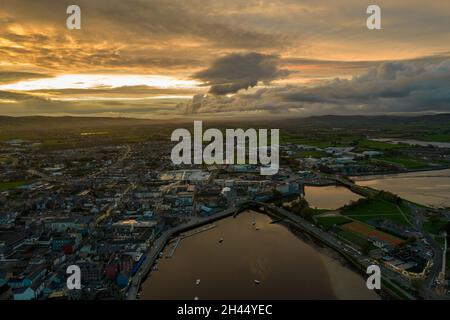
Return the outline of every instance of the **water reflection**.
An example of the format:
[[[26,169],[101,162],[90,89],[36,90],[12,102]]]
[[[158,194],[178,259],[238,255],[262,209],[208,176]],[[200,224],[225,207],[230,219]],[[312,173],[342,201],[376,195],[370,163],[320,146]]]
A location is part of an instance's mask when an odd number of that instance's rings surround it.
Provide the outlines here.
[[[450,207],[450,169],[444,170],[426,171],[377,176],[371,176],[353,177],[352,179],[359,185],[392,192],[404,198],[417,203],[437,207]]]
[[[141,295],[142,299],[213,299],[333,299],[338,298],[361,299],[377,299],[377,295],[366,288],[364,279],[358,274],[342,266],[340,262],[318,250],[297,237],[284,226],[277,224],[270,224],[271,218],[252,211],[241,213],[236,219],[228,218],[215,223],[216,227],[209,230],[181,240],[172,258],[165,258],[170,251],[170,246],[166,247],[163,258],[158,262],[158,271],[153,271],[143,285]]]
[[[310,207],[314,208],[335,210],[353,201],[357,200],[362,197],[356,194],[344,187],[340,186],[305,186],[305,199],[309,202]]]

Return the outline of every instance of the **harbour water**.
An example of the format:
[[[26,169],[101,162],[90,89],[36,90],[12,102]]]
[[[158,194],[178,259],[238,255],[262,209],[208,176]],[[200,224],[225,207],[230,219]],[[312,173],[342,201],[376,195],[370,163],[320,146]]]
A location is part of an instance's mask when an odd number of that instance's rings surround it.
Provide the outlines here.
[[[408,200],[421,204],[436,207],[450,207],[450,168],[443,170],[437,170],[405,173],[374,176],[360,176],[351,178],[359,185],[371,187],[376,189],[390,191]]]
[[[158,263],[158,270],[152,271],[142,286],[140,299],[313,299],[380,299],[377,294],[367,289],[362,275],[350,269],[336,253],[326,248],[319,247],[310,240],[298,238],[285,226],[277,223],[271,224],[271,218],[263,214],[252,211],[247,211],[240,214],[235,218],[230,217],[213,223],[217,226],[181,240],[171,258],[165,258],[174,246],[168,245]]]
[[[355,201],[362,197],[354,193],[345,187],[341,186],[305,186],[305,198],[308,202],[310,207],[314,208],[335,210],[345,205],[350,203],[351,201]]]

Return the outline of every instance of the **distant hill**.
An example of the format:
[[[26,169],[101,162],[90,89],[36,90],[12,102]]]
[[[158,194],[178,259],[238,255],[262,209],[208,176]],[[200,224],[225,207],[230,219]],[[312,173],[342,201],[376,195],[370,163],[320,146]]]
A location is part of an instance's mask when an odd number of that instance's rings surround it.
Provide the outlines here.
[[[406,116],[383,115],[381,116],[339,115],[330,115],[301,118],[283,119],[279,118],[269,119],[260,119],[238,118],[219,120],[205,120],[210,125],[216,125],[220,127],[236,127],[241,126],[245,127],[258,126],[280,127],[305,126],[325,127],[348,128],[374,128],[403,125],[419,126],[442,125],[449,126],[450,122],[450,114],[438,114],[434,115]],[[159,126],[169,127],[183,124],[192,127],[193,117],[182,120],[159,120],[124,118],[78,117],[56,117],[34,116],[18,117],[0,116],[0,132],[5,132],[43,130],[51,130],[95,128],[114,128],[134,126],[135,127],[150,126],[161,127]]]
[[[84,117],[54,117],[36,116],[18,117],[0,116],[0,132],[4,131],[39,130],[79,129],[88,128],[122,127],[133,126],[152,125],[164,123],[164,121],[157,121],[146,119],[116,118]]]
[[[302,128],[309,127],[363,129],[371,129],[390,128],[400,126],[408,126],[412,127],[425,126],[437,126],[450,127],[450,114],[436,114],[434,115],[415,115],[411,116],[399,115],[361,116],[363,115],[330,115],[306,117],[287,118],[255,119],[250,118],[219,120],[209,120],[210,124],[217,124],[219,127],[224,124],[228,123],[229,127],[234,127],[238,126],[249,127],[286,128]]]
[[[386,126],[405,125],[450,125],[450,114],[436,114],[434,115],[404,116],[392,115],[371,116],[349,115],[342,116],[336,115],[332,115],[318,116],[288,120],[285,122],[290,122],[294,124],[298,124],[320,126],[325,126],[346,128],[350,127],[357,128]]]

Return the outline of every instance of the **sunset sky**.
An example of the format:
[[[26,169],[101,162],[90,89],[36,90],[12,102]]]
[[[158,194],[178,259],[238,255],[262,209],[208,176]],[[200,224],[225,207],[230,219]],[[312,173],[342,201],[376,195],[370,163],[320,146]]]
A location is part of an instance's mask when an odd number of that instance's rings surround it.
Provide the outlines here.
[[[373,2],[357,0],[327,1],[321,0],[78,0],[0,0],[0,115],[66,115],[153,118],[252,116],[305,116],[327,114],[373,114],[398,113],[450,112],[450,1],[388,0],[373,1],[382,9],[382,30],[367,30],[366,25],[366,7]],[[66,25],[66,9],[71,3],[81,6],[81,30],[67,30]]]

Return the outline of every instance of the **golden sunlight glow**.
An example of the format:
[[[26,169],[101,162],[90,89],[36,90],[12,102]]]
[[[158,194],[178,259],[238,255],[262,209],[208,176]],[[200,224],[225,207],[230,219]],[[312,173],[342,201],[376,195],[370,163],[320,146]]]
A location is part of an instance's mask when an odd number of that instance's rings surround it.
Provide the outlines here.
[[[16,100],[4,99],[0,99],[0,103],[6,103],[4,104],[9,103],[7,104],[17,103],[17,102]]]
[[[153,95],[155,96],[137,97],[108,97],[110,96],[102,97],[89,96],[81,97],[70,97],[66,98],[62,97],[51,97],[48,99],[55,101],[140,101],[145,100],[172,99],[185,100],[190,99],[194,96],[190,95]]]
[[[197,88],[200,83],[194,80],[184,80],[166,76],[156,75],[108,75],[86,74],[69,74],[48,78],[20,81],[12,84],[0,85],[0,90],[30,91],[37,90],[79,89],[106,88],[114,88],[126,86],[147,86],[166,89],[171,88],[184,89]]]

